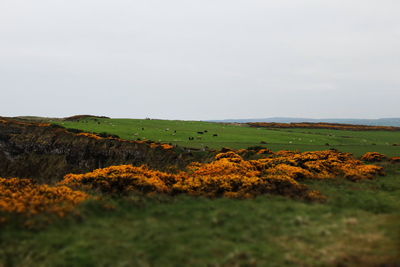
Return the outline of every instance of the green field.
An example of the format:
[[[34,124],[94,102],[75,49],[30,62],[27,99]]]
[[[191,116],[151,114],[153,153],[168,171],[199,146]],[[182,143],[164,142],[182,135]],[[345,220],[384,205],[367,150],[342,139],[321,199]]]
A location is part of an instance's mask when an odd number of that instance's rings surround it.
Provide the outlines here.
[[[117,135],[124,139],[132,140],[145,139],[166,143],[170,143],[185,147],[218,149],[225,147],[237,149],[260,145],[263,141],[265,146],[273,150],[282,150],[287,149],[305,151],[323,150],[333,148],[359,156],[367,152],[374,151],[383,153],[389,156],[400,156],[400,146],[393,146],[400,143],[400,132],[378,131],[353,131],[318,129],[276,129],[254,128],[238,125],[215,123],[196,121],[152,120],[130,119],[83,119],[79,121],[51,121],[67,128],[74,128],[97,133],[105,132]],[[192,136],[195,140],[188,140]],[[200,135],[196,132],[205,132]]]
[[[106,198],[101,201],[93,201],[85,204],[80,210],[80,215],[70,216],[69,219],[57,220],[49,226],[43,221],[43,228],[29,230],[12,225],[0,231],[0,265],[5,266],[398,266],[400,246],[400,172],[399,165],[388,166],[389,175],[378,179],[354,183],[342,179],[327,181],[305,181],[309,186],[322,192],[329,197],[328,202],[323,204],[302,202],[278,196],[264,196],[246,200],[216,199],[182,196],[174,197],[162,196],[148,197],[133,195],[122,198]]]

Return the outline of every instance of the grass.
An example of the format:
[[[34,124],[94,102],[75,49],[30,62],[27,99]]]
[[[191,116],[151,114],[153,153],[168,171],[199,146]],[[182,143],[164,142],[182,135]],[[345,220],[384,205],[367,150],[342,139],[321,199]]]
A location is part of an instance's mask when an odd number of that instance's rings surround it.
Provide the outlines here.
[[[391,156],[400,156],[400,146],[393,146],[393,144],[400,144],[400,132],[378,131],[353,131],[318,129],[276,129],[254,128],[238,125],[193,121],[155,120],[125,119],[84,119],[80,121],[52,121],[67,128],[74,128],[97,133],[105,132],[117,135],[124,139],[132,140],[141,139],[148,139],[165,143],[171,143],[186,147],[219,149],[223,147],[228,147],[234,149],[246,148],[250,146],[261,145],[261,142],[266,142],[265,146],[274,150],[292,149],[303,151],[313,151],[334,148],[360,156],[366,152],[375,151]],[[192,136],[195,140],[188,140]],[[196,132],[205,132],[200,135]]]
[[[13,225],[8,226],[1,231],[0,256],[4,266],[225,266],[306,266],[315,265],[370,266],[399,263],[400,233],[398,222],[400,218],[400,165],[388,165],[388,176],[356,183],[341,179],[326,181],[304,181],[311,187],[319,190],[329,197],[327,203],[308,203],[271,195],[245,200],[221,199],[212,199],[184,196],[173,197],[163,196],[147,197],[133,194],[123,198],[107,198],[86,203],[80,210],[79,214],[38,229],[30,230]]]

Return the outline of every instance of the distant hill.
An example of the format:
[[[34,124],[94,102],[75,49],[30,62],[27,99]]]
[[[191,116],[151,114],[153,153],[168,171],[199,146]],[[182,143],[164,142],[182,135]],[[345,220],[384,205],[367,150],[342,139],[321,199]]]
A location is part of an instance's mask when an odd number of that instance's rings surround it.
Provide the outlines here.
[[[360,125],[385,126],[395,126],[400,127],[400,118],[391,118],[369,119],[321,119],[300,118],[280,117],[271,117],[273,118],[239,119],[213,120],[208,121],[210,122],[237,123],[263,122],[291,123],[307,122],[316,123],[324,122],[328,123],[353,124]]]

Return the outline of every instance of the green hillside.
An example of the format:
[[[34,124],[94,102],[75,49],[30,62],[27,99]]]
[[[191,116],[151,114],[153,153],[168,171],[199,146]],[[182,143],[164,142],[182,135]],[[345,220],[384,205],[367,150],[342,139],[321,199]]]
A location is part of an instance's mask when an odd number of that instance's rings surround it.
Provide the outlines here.
[[[252,146],[263,145],[273,150],[281,150],[288,149],[304,151],[320,150],[335,148],[345,152],[349,152],[359,156],[366,152],[373,151],[380,152],[392,156],[400,155],[400,146],[394,146],[400,143],[400,132],[378,131],[354,131],[319,129],[276,129],[254,128],[241,125],[194,121],[159,120],[86,118],[79,121],[51,121],[67,128],[74,128],[97,133],[105,132],[116,135],[129,140],[146,139],[188,147],[219,149],[223,147],[228,147],[234,149],[246,148]]]

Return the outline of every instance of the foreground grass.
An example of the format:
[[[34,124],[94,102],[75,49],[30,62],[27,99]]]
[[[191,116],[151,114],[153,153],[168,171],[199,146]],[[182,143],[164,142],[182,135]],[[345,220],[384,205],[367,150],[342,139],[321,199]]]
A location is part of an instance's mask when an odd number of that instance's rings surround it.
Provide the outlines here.
[[[380,131],[353,131],[318,129],[276,129],[254,128],[238,125],[193,121],[155,120],[125,119],[83,119],[79,121],[52,121],[67,128],[74,128],[97,133],[105,132],[118,135],[122,138],[130,140],[142,139],[148,139],[165,143],[171,143],[185,147],[218,149],[225,147],[236,149],[245,148],[266,143],[267,147],[274,150],[295,149],[302,151],[313,151],[334,148],[360,156],[367,152],[374,151],[386,154],[390,156],[400,156],[400,146],[392,146],[400,142],[400,132]],[[188,140],[192,136],[195,140]]]
[[[87,202],[80,210],[80,215],[71,216],[64,220],[57,220],[52,224],[30,230],[13,225],[7,226],[1,229],[0,242],[0,265],[9,266],[239,266],[297,266],[320,265],[363,266],[374,266],[382,264],[399,264],[400,234],[400,165],[388,165],[388,176],[373,180],[354,183],[341,179],[326,181],[304,181],[311,187],[319,190],[330,198],[326,203],[308,203],[277,196],[265,196],[247,200],[219,199],[211,199],[183,196],[174,197],[162,196],[149,197],[134,195],[118,198],[109,198]]]

